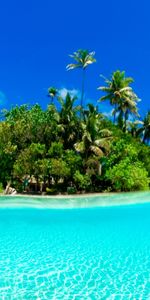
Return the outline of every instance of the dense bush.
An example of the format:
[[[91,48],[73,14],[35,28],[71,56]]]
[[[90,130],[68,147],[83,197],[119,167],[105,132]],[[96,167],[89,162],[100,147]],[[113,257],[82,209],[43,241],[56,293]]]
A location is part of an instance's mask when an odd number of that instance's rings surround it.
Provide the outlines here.
[[[142,120],[136,119],[138,112],[138,98],[131,86],[132,78],[126,78],[125,73],[118,70],[112,74],[110,80],[105,80],[104,86],[99,88],[104,94],[100,100],[103,101],[108,100],[113,107],[112,121],[99,112],[99,107],[90,103],[83,107],[84,91],[82,91],[82,101],[76,106],[76,98],[69,93],[65,97],[60,96],[59,90],[53,87],[48,89],[48,94],[51,100],[45,111],[37,104],[31,107],[26,105],[17,106],[9,110],[5,110],[1,116],[0,129],[0,182],[2,182],[0,189],[9,182],[19,191],[36,192],[47,192],[47,194],[66,193],[71,194],[80,191],[100,192],[113,190],[120,191],[145,190],[149,188],[150,166],[150,110]],[[88,61],[95,62],[92,57],[88,55],[88,51],[80,50],[76,52],[75,64],[67,65],[83,68],[85,67],[84,63]],[[28,186],[25,185],[25,178],[29,178]],[[80,64],[76,64],[80,56]]]
[[[81,190],[89,190],[91,183],[91,179],[89,175],[85,174],[85,175],[80,173],[79,171],[76,171],[73,178],[74,178],[75,183],[78,189]]]
[[[74,186],[69,186],[71,187],[67,187],[67,193],[70,194],[74,194],[78,191],[77,190]]]
[[[142,163],[138,162],[132,163],[131,164],[128,158],[121,161],[117,164],[108,170],[106,172],[106,177],[112,184],[112,186],[113,190],[118,191],[130,191],[141,190],[145,190],[149,188],[149,182],[148,173],[145,168],[144,168]]]

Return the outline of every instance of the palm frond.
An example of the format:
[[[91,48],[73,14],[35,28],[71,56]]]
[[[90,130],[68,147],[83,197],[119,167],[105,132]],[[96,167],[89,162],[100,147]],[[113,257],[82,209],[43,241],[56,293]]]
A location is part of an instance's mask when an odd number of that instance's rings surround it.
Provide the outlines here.
[[[96,156],[100,157],[104,156],[104,154],[102,150],[98,147],[94,145],[92,145],[91,144],[90,149]]]
[[[66,67],[67,70],[72,70],[77,68],[81,68],[83,66],[79,63],[77,64],[68,64]]]
[[[93,52],[89,52],[88,50],[79,49],[79,50],[75,52],[71,55],[69,55],[70,57],[74,59],[76,63],[67,65],[67,70],[71,70],[77,68],[82,68],[84,69],[89,65],[97,61],[96,60],[94,57],[95,53],[93,50]]]
[[[74,147],[77,152],[79,152],[84,153],[85,149],[84,143],[82,140],[81,142],[75,143]]]

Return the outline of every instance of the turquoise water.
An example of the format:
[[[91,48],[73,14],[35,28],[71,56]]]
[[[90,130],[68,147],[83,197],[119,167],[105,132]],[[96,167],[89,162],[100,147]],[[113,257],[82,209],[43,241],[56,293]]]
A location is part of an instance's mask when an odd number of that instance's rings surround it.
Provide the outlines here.
[[[5,208],[0,208],[0,299],[9,300],[35,299],[39,300],[50,299],[66,299],[71,300],[94,299],[142,299],[150,299],[150,203],[132,205],[82,208],[70,209],[36,209],[31,207],[25,208],[15,208],[11,209]]]

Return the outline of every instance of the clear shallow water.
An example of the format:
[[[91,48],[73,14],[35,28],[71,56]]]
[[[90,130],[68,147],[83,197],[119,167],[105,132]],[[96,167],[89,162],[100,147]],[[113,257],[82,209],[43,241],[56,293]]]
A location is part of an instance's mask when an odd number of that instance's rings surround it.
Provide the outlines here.
[[[8,300],[15,299],[42,299],[40,300],[49,299],[73,299],[77,300],[82,299],[137,299],[150,299],[150,203],[125,206],[120,206],[68,209],[38,209],[30,208],[8,209],[6,208],[0,209],[0,299]]]
[[[48,208],[69,209],[74,208],[97,207],[115,206],[127,204],[126,205],[141,203],[145,203],[150,202],[150,192],[148,191],[149,192],[125,193],[107,194],[95,195],[69,196],[53,196],[45,197],[15,196],[0,196],[0,207],[6,207],[4,208],[11,207],[15,208],[13,207],[20,208],[18,207]]]

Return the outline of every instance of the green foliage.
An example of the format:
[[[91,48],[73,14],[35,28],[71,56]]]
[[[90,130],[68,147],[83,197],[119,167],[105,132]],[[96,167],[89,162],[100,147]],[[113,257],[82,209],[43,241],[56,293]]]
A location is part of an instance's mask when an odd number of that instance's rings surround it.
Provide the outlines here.
[[[2,183],[0,181],[0,193],[4,193],[2,192],[4,191]]]
[[[80,132],[80,122],[77,116],[78,111],[79,113],[80,107],[75,105],[76,97],[71,97],[71,96],[68,92],[65,98],[59,97],[58,100],[61,106],[60,113],[59,112],[60,118],[60,128],[61,136],[64,146],[65,149],[72,148],[74,144],[76,139]]]
[[[37,105],[30,109],[27,106],[17,107],[8,112],[5,111],[5,120],[0,123],[0,166],[1,168],[0,179],[4,186],[8,180],[13,180],[18,191],[22,191],[23,187],[23,181],[25,176],[32,176],[37,184],[37,190],[40,185],[38,184],[43,182],[43,187],[51,189],[59,190],[70,193],[75,193],[74,185],[80,190],[102,191],[103,190],[126,190],[143,189],[148,187],[148,181],[147,177],[150,176],[150,147],[135,138],[129,133],[124,133],[108,119],[104,118],[102,114],[98,112],[97,108],[90,104],[84,112],[84,120],[80,120],[76,112],[79,110],[72,107],[74,99],[68,96],[66,100],[62,100],[62,106],[59,114],[54,105],[49,105],[45,112]],[[27,133],[26,129],[27,121],[30,123]],[[73,183],[73,188],[68,186],[69,181]],[[132,176],[130,165],[134,171],[134,176]],[[148,176],[145,174],[147,170]],[[114,183],[113,177],[116,179]],[[51,186],[53,180],[53,186]]]
[[[82,79],[82,83],[81,100],[81,109],[83,109],[84,91],[85,75],[85,71],[88,66],[96,62],[96,59],[94,58],[95,54],[95,52],[89,52],[88,50],[84,49],[79,49],[71,55],[69,56],[76,62],[74,63],[68,64],[66,68],[67,70],[71,70],[79,68],[83,70]]]
[[[96,156],[100,158],[101,157],[105,154],[109,152],[109,147],[111,138],[112,138],[110,130],[102,128],[101,129],[102,121],[102,115],[98,113],[97,108],[95,108],[91,103],[89,106],[88,104],[89,110],[84,112],[84,122],[81,123],[82,129],[82,136],[81,141],[78,141],[74,146],[76,150],[80,153],[86,154],[85,155],[86,159],[93,154]]]
[[[77,191],[75,187],[73,186],[69,187],[67,187],[67,193],[70,194],[76,194]]]
[[[138,98],[131,86],[133,79],[125,76],[125,72],[118,71],[114,72],[109,80],[105,78],[105,86],[99,88],[106,94],[99,100],[103,101],[108,100],[113,107],[113,111],[114,123],[99,112],[98,107],[90,103],[83,109],[85,70],[88,66],[96,61],[94,55],[96,53],[81,49],[73,53],[72,57],[75,63],[67,65],[68,70],[76,68],[81,68],[83,72],[82,84],[81,99],[77,99],[68,92],[65,97],[60,97],[59,90],[53,87],[48,88],[48,95],[51,99],[45,111],[37,104],[32,106],[24,105],[14,107],[9,110],[3,110],[0,125],[0,181],[5,188],[7,181],[11,181],[18,191],[23,191],[26,189],[40,192],[45,191],[49,194],[54,194],[58,192],[67,192],[71,194],[79,190],[94,191],[104,191],[117,190],[126,191],[147,189],[149,185],[150,169],[150,112],[147,112],[143,120],[139,120],[138,111]],[[24,181],[27,178],[31,179],[31,183],[25,188]],[[54,100],[59,101],[59,106],[55,105]],[[81,105],[76,105],[76,100],[80,101]]]
[[[70,173],[72,177],[73,176],[76,170],[82,169],[82,165],[83,165],[81,156],[74,151],[75,150],[69,150],[69,149],[65,151],[64,156],[64,160],[69,168],[70,169]]]
[[[66,66],[67,70],[69,70],[79,68],[83,68],[83,69],[87,68],[87,66],[92,64],[92,63],[96,62],[96,59],[94,58],[95,52],[89,52],[89,51],[85,49],[86,50],[82,49],[80,49],[78,50],[71,55],[69,56],[75,60],[75,63],[74,64],[70,64]]]
[[[56,88],[54,87],[49,87],[48,90],[48,97],[52,98],[51,99],[51,103],[53,103],[54,99],[57,95],[58,92]]]
[[[142,190],[146,190],[149,188],[149,184],[148,173],[141,163],[139,162],[131,163],[129,159],[127,158],[121,161],[108,170],[106,172],[106,178],[111,181],[112,186],[113,190],[118,191],[129,191]]]
[[[104,166],[104,169],[108,169],[126,158],[128,158],[130,164],[131,163],[138,161],[138,157],[139,145],[140,144],[135,141],[129,136],[129,137],[125,135],[125,136],[120,138],[116,138],[116,140],[112,141],[112,142],[109,155],[103,159],[101,160]]]
[[[20,193],[24,192],[25,188],[24,190],[24,187],[22,180],[21,182],[18,180],[13,180],[13,186],[16,190],[19,194]]]
[[[66,162],[61,159],[62,158],[58,159],[52,158],[50,161],[50,173],[54,178],[57,183],[58,181],[58,180],[62,178],[69,177],[70,173],[70,169],[67,165]]]
[[[89,175],[88,174],[84,174],[86,175],[80,173],[80,171],[76,171],[73,177],[76,185],[80,190],[88,190],[90,187],[91,183],[91,179]]]
[[[115,107],[112,113],[114,117],[114,124],[116,121],[116,115],[118,114],[117,120],[118,122],[119,127],[125,132],[126,132],[127,126],[127,121],[129,117],[129,115],[133,115],[138,116],[138,112],[137,103],[140,100],[134,92],[130,85],[133,81],[133,79],[129,77],[125,77],[125,72],[120,72],[122,71],[118,70],[114,72],[113,73],[110,80],[104,77],[106,86],[99,87],[99,89],[107,94],[102,97],[101,97],[100,101],[104,101],[109,100],[110,104]]]
[[[37,176],[39,172],[39,169],[41,166],[40,160],[45,156],[45,145],[43,145],[39,143],[35,144],[36,143],[32,143],[29,147],[22,150],[18,156],[18,157],[14,163],[13,170],[14,176],[22,177],[25,175],[33,175]]]
[[[86,162],[85,167],[86,165],[86,174],[91,175],[101,175],[101,166],[100,159],[98,157],[94,156],[91,157],[90,156]]]
[[[57,189],[55,187],[51,188],[48,188],[47,186],[46,191],[47,195],[57,195]]]
[[[57,158],[62,157],[63,153],[63,144],[59,142],[52,142],[50,149],[48,151],[49,156],[52,157],[56,157],[54,158],[59,157]]]
[[[149,178],[150,176],[150,147],[143,144],[140,144],[138,148],[138,157],[140,161],[142,161],[144,166],[148,173]]]
[[[150,112],[149,110],[143,120],[143,125],[141,129],[143,130],[141,130],[143,134],[143,142],[146,143],[146,142],[149,143],[150,141]]]

